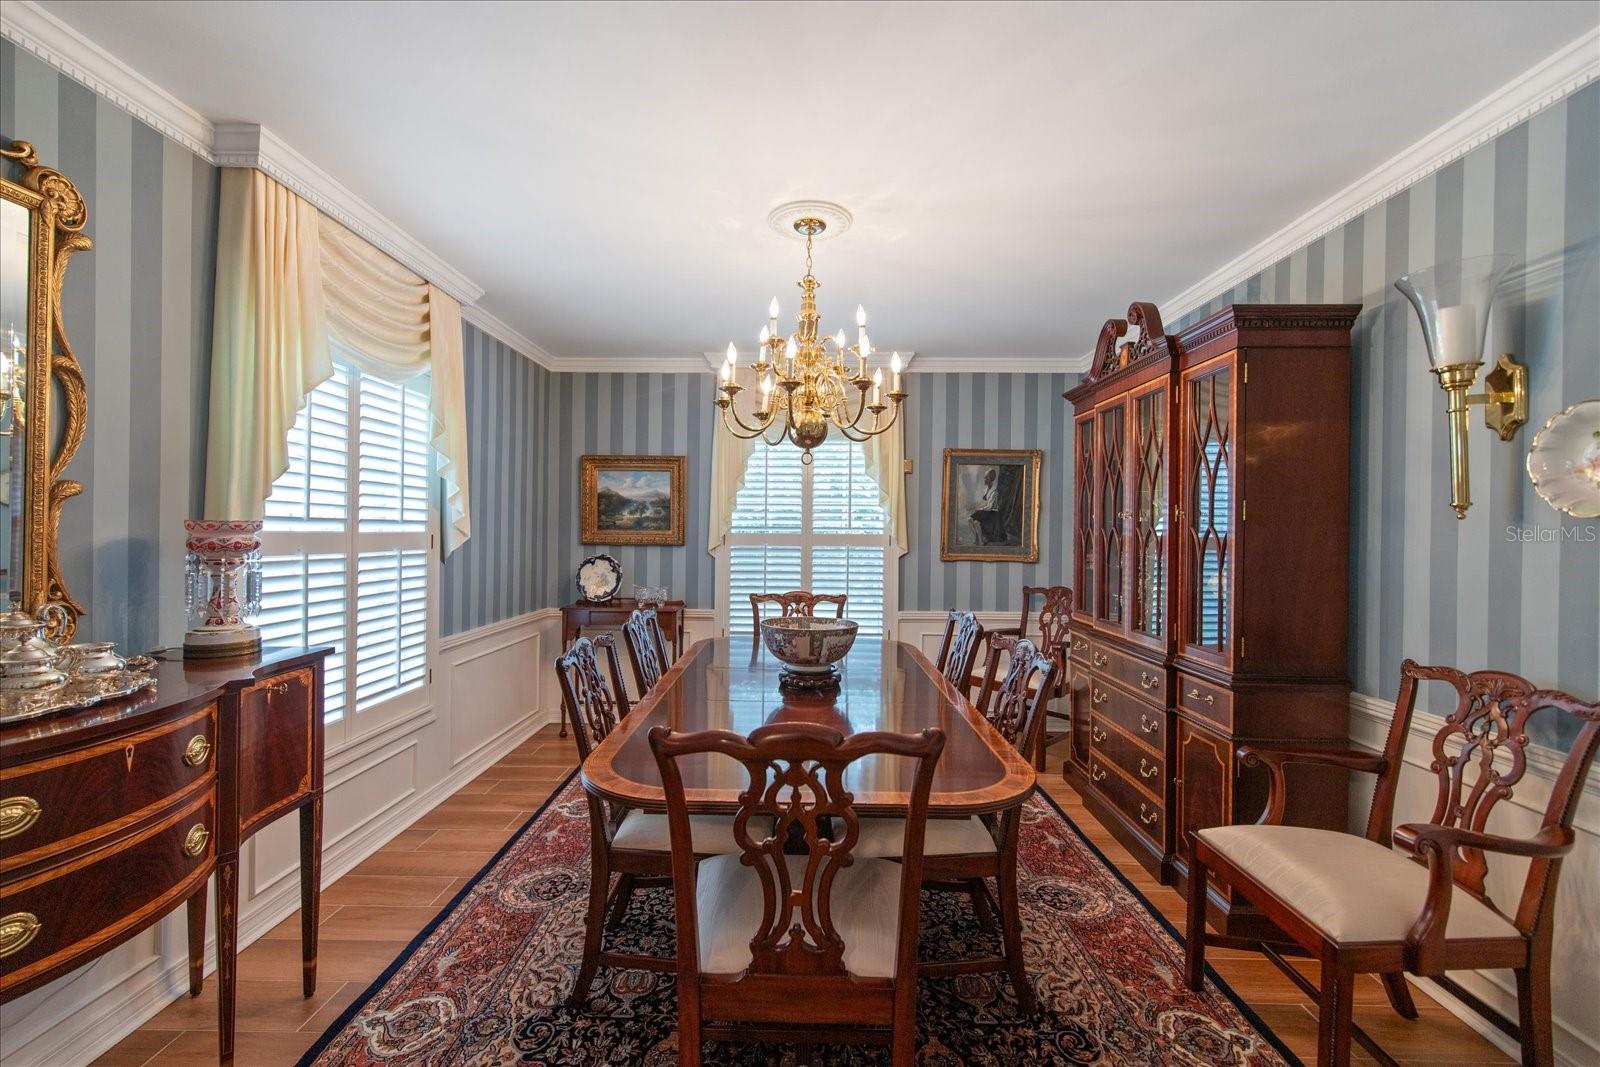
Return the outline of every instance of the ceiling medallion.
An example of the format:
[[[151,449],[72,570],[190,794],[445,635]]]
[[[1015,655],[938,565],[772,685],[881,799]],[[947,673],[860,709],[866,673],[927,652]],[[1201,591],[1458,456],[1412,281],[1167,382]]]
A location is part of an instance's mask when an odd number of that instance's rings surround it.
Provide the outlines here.
[[[799,213],[788,219],[789,228],[806,243],[806,272],[798,284],[803,292],[796,331],[785,338],[778,330],[779,305],[775,296],[768,307],[768,323],[761,328],[756,359],[749,365],[761,397],[754,412],[739,413],[735,400],[744,388],[738,383],[737,348],[730,341],[714,398],[728,432],[741,439],[758,439],[774,447],[787,439],[804,451],[801,462],[810,463],[810,452],[825,441],[833,427],[851,441],[862,441],[893,428],[906,395],[901,386],[902,360],[896,351],[888,362],[892,378],[886,395],[882,365],[867,371],[872,348],[867,332],[865,308],[857,306],[857,343],[850,345],[843,329],[833,336],[820,336],[815,294],[820,285],[812,273],[813,243],[828,233],[831,222],[820,213]],[[786,203],[769,215],[769,223],[797,205]],[[836,205],[829,205],[849,223],[849,213]]]
[[[797,200],[778,205],[769,212],[766,223],[775,231],[786,238],[804,237],[795,224],[802,219],[820,220],[825,227],[815,235],[816,240],[821,241],[836,237],[847,231],[853,223],[853,215],[841,205],[827,201],[813,200]]]

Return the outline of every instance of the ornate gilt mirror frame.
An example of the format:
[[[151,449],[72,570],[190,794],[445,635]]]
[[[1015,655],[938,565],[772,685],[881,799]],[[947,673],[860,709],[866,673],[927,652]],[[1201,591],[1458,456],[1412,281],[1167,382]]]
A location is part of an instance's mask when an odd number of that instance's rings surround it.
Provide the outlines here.
[[[0,196],[26,208],[30,216],[28,279],[28,345],[32,364],[27,367],[24,401],[27,419],[18,429],[24,434],[22,607],[32,613],[50,603],[60,604],[66,611],[53,638],[69,640],[83,611],[68,591],[61,571],[57,540],[62,504],[83,489],[80,483],[62,476],[80,446],[86,430],[87,398],[84,378],[67,336],[61,306],[61,292],[68,262],[73,253],[92,247],[92,240],[82,232],[87,220],[87,205],[73,182],[58,171],[40,165],[33,144],[17,140],[0,149],[0,157],[13,161],[20,170],[17,182],[0,176]],[[52,389],[52,382],[59,383],[59,395]]]

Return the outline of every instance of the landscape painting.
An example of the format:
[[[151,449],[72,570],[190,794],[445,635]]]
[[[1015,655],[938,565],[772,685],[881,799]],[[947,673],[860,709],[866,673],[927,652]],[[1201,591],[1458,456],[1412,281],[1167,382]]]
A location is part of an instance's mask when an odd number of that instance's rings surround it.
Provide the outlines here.
[[[581,541],[585,544],[634,544],[679,545],[684,543],[684,487],[686,456],[640,456],[590,455],[581,457]]]
[[[954,561],[1038,562],[1039,472],[1043,454],[1038,450],[950,449],[944,451],[944,476],[942,501],[941,560]]]

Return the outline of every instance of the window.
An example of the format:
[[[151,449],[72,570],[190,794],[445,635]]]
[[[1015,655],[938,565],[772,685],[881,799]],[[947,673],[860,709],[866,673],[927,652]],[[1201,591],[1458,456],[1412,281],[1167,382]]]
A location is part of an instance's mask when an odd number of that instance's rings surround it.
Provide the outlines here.
[[[347,364],[337,363],[334,375],[311,393],[288,438],[289,468],[275,483],[267,504],[263,537],[262,635],[265,642],[334,646],[326,665],[325,700],[327,722],[347,722],[423,687],[427,680],[432,529],[433,471],[427,378],[395,383],[363,374]]]
[[[748,596],[753,593],[806,589],[817,593],[842,593],[848,596],[847,615],[858,622],[864,635],[885,635],[888,625],[885,612],[890,562],[889,535],[876,484],[865,470],[862,446],[835,434],[813,452],[811,465],[802,464],[800,450],[786,445],[777,447],[759,446],[748,464],[745,481],[737,499],[722,566],[722,600],[730,634],[750,634],[752,627]]]

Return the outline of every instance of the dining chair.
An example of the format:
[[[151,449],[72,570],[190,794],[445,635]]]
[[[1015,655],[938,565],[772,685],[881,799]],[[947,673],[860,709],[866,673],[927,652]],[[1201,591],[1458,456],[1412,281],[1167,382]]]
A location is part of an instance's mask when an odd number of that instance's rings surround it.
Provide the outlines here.
[[[1185,981],[1195,991],[1203,986],[1205,946],[1259,949],[1320,1005],[1317,1063],[1342,1067],[1350,1062],[1352,1037],[1381,1062],[1394,1062],[1351,1018],[1356,975],[1380,974],[1393,1008],[1406,1019],[1418,1018],[1403,973],[1449,982],[1444,971],[1507,968],[1516,974],[1523,1064],[1544,1067],[1554,1062],[1551,1008],[1551,961],[1555,896],[1564,855],[1573,848],[1575,811],[1600,740],[1600,704],[1535,686],[1518,675],[1489,670],[1470,672],[1404,661],[1401,684],[1383,753],[1247,744],[1238,749],[1242,764],[1267,768],[1268,804],[1258,824],[1204,828],[1188,834],[1189,874]],[[1315,764],[1374,774],[1376,785],[1364,835],[1283,825],[1287,794],[1285,766]],[[1530,718],[1543,711],[1576,720],[1575,736],[1549,797],[1539,831],[1528,837],[1499,836],[1485,831],[1492,808],[1518,785],[1527,767]],[[1442,682],[1455,689],[1456,707],[1432,739],[1432,772],[1437,781],[1436,805],[1429,820],[1390,829],[1405,749],[1420,682]],[[1234,887],[1274,922],[1287,938],[1272,942],[1210,934],[1205,929],[1206,884],[1212,875]],[[1515,910],[1501,911],[1485,889],[1488,852],[1530,860]],[[1320,988],[1288,964],[1283,954],[1299,950],[1320,961]]]
[[[949,612],[941,646],[935,665],[940,674],[960,691],[963,696],[970,696],[973,670],[984,639],[984,629],[974,613],[953,610]]]
[[[666,652],[666,642],[656,611],[652,609],[635,609],[624,624],[622,631],[637,688],[637,696],[641,698],[665,675],[671,664]]]
[[[921,963],[919,972],[929,976],[1003,970],[1008,976],[1022,1014],[1032,1014],[1036,1001],[1023,959],[1017,884],[1019,843],[1022,803],[997,815],[928,821],[922,877],[927,887],[967,893],[982,927],[993,929],[992,913],[999,912],[1003,955]],[[1041,741],[1044,703],[1054,679],[1055,665],[1028,640],[1002,635],[991,641],[978,706],[990,724],[1025,758]],[[894,858],[901,830],[896,819],[863,819],[858,855]],[[998,901],[990,901],[986,879],[995,879]],[[999,677],[1001,655],[1008,656],[1004,677]]]
[[[1018,626],[992,629],[988,633],[1006,636],[1029,637],[1031,615],[1038,628],[1037,647],[1047,655],[1056,666],[1054,689],[1046,703],[1045,726],[1035,759],[1036,770],[1045,769],[1047,750],[1052,743],[1069,736],[1072,719],[1070,708],[1058,711],[1050,707],[1050,701],[1062,697],[1077,699],[1070,689],[1068,666],[1071,615],[1074,599],[1072,588],[1065,586],[1024,586],[1022,590],[1022,607]],[[1067,720],[1069,731],[1052,737],[1048,730],[1048,722],[1051,718]]]
[[[745,736],[720,730],[675,735],[666,725],[653,728],[648,737],[660,769],[673,843],[680,1065],[699,1067],[703,1040],[792,1040],[804,1045],[841,1042],[887,1044],[894,1067],[911,1067],[915,1055],[917,955],[923,840],[934,768],[946,741],[942,729],[929,728],[916,735],[862,731],[847,738],[831,727],[810,723],[774,723]],[[861,822],[845,784],[849,765],[870,756],[916,760],[898,863],[860,856],[856,850]],[[694,865],[683,846],[694,836],[678,761],[710,752],[743,765],[747,783],[731,828],[734,850]],[[804,841],[804,853],[787,854],[790,841]],[[822,831],[831,822],[832,840]]]
[[[603,948],[605,931],[615,928],[625,915],[632,895],[640,886],[669,883],[672,871],[671,842],[666,816],[625,809],[608,803],[585,790],[590,820],[591,856],[590,888],[582,964],[568,1003],[580,1009],[586,1002],[599,965],[671,972],[675,966],[672,958],[608,951]],[[579,637],[555,663],[564,708],[579,752],[580,765],[630,711],[613,637],[608,634],[593,638]],[[695,816],[692,856],[708,854],[720,848],[730,848],[731,820],[717,816]],[[610,683],[602,676],[597,648],[605,653]],[[619,875],[616,889],[611,892],[611,875]]]
[[[836,618],[843,618],[848,597],[844,594],[822,594],[799,590],[780,593],[750,594],[754,633],[761,634],[762,605],[777,605],[781,617],[815,616],[817,605],[825,603],[834,605]]]

